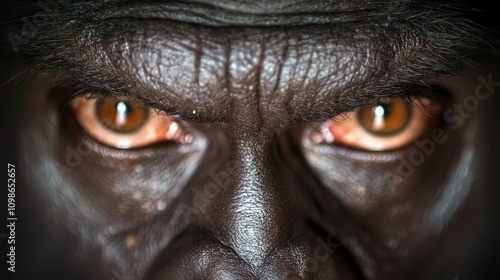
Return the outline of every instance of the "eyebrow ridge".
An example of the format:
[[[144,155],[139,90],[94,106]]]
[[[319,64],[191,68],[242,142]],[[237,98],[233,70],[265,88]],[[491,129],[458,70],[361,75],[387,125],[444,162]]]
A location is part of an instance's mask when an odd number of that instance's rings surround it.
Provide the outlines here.
[[[364,93],[359,95],[360,100],[375,96],[383,96],[397,92],[403,92],[416,85],[426,85],[428,81],[443,75],[449,75],[462,71],[467,65],[471,65],[480,54],[493,53],[497,54],[495,47],[497,43],[496,39],[476,25],[466,19],[454,16],[448,16],[440,19],[436,16],[428,18],[425,22],[420,20],[424,14],[416,14],[410,22],[398,21],[400,27],[410,30],[414,28],[426,43],[410,58],[406,58],[399,62],[399,67],[387,72],[385,76],[379,79],[372,88],[366,88]],[[90,30],[84,17],[83,18],[68,25],[72,28],[63,28],[54,24],[42,28],[36,38],[36,43],[22,49],[21,56],[41,71],[48,70],[78,81],[83,84],[109,92],[129,92],[134,95],[134,91],[127,88],[128,81],[120,81],[120,78],[111,76],[97,79],[98,76],[105,76],[106,71],[102,71],[105,65],[82,65],[71,59],[78,56],[78,50],[68,47],[63,50],[54,44],[60,43],[64,46],[71,42],[86,39],[80,37],[83,29]],[[403,48],[412,49],[412,38],[400,38]],[[124,23],[133,21],[129,18],[116,18]],[[61,17],[61,21],[68,27],[67,18]],[[86,35],[96,34],[95,30],[91,30]],[[319,23],[315,28],[328,25]],[[418,21],[419,25],[415,25],[412,21]],[[256,27],[255,29],[270,27]],[[143,24],[148,20],[142,20]]]

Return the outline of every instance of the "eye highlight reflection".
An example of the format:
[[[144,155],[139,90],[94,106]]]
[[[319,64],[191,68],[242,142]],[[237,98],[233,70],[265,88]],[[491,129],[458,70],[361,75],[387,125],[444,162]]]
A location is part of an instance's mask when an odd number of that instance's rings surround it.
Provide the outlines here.
[[[318,143],[337,144],[361,150],[378,151],[386,151],[398,149],[408,145],[440,124],[442,110],[440,105],[427,98],[416,98],[412,99],[411,103],[397,98],[383,98],[371,105],[366,107],[359,108],[354,111],[335,118],[322,124],[320,131],[316,132],[312,135],[313,142]]]
[[[102,125],[115,132],[120,133],[131,133],[141,128],[149,117],[149,110],[143,106],[140,102],[124,100],[116,97],[110,97],[98,100],[95,104],[95,112],[96,116]]]
[[[155,143],[165,141],[175,141],[182,144],[190,143],[192,140],[192,136],[181,129],[177,122],[172,121],[167,115],[159,114],[153,109],[139,101],[127,98],[114,96],[94,98],[94,97],[85,96],[73,99],[70,104],[77,121],[88,134],[98,141],[106,145],[114,148],[125,149],[140,148]]]

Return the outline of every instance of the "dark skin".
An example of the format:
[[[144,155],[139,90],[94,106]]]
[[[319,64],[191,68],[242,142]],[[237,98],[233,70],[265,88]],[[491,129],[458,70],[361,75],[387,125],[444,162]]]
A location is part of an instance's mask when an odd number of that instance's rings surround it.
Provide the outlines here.
[[[72,4],[59,5],[58,14],[40,24],[33,38],[19,43],[3,62],[9,108],[17,108],[14,135],[8,160],[15,159],[19,179],[20,215],[30,224],[20,228],[24,243],[18,262],[20,279],[409,279],[495,279],[498,258],[498,168],[495,160],[499,153],[495,108],[500,104],[497,92],[500,85],[495,37],[468,21],[462,10],[446,2],[325,1],[313,4],[302,1],[223,1],[179,2],[115,1],[105,4],[76,1]],[[411,99],[423,95],[441,105],[440,121],[402,147],[384,152],[311,141],[323,123],[382,98]],[[91,94],[94,99],[115,96],[137,100],[171,118],[193,137],[191,142],[162,141],[134,149],[119,149],[104,144],[86,131],[68,104],[81,94]],[[469,104],[471,95],[478,100],[478,108]],[[426,154],[421,142],[435,147]],[[417,151],[425,155],[421,162],[413,156]],[[400,167],[410,161],[410,170]],[[51,256],[43,252],[57,250]]]

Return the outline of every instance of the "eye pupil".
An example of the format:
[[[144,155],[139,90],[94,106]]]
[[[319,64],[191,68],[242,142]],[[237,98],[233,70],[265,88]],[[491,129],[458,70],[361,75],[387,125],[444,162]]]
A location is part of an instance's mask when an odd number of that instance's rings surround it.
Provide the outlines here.
[[[146,121],[148,116],[148,111],[140,102],[127,100],[116,97],[107,97],[107,98],[100,99],[96,105],[96,114],[101,123],[107,128],[115,132],[124,133],[130,133],[136,131],[141,128]]]
[[[378,103],[377,105],[373,107],[373,112],[376,118],[385,118],[389,116],[391,112],[391,108],[389,104],[385,103]]]

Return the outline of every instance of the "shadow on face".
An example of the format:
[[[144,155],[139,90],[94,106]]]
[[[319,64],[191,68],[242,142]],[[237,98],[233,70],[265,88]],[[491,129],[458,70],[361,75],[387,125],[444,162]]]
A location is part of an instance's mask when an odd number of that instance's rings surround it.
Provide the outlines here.
[[[8,176],[16,179],[4,191],[16,219],[0,246],[5,249],[9,275],[19,279],[439,279],[466,279],[490,276],[496,273],[499,223],[496,219],[499,181],[496,160],[499,156],[496,108],[499,104],[500,76],[498,69],[497,38],[475,23],[490,24],[493,17],[488,11],[468,12],[467,7],[446,1],[324,1],[312,4],[301,1],[52,1],[9,4],[2,29],[4,57],[2,61],[3,123]]]

